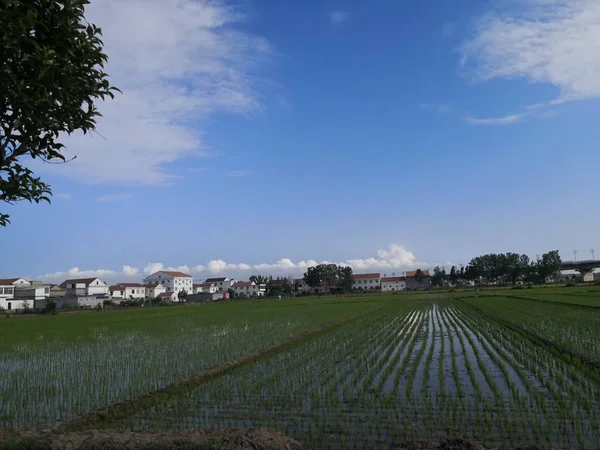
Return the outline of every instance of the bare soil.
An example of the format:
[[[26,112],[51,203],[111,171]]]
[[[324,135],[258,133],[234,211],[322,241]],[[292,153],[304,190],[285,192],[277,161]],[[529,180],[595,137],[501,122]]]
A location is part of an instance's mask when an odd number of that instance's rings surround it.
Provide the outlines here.
[[[223,450],[303,450],[302,446],[295,440],[282,435],[276,431],[265,429],[250,429],[246,430],[230,429],[217,430],[189,431],[174,434],[158,433],[141,433],[121,432],[102,430],[92,430],[81,432],[63,433],[26,434],[6,436],[4,442],[0,433],[0,447],[8,442],[22,443],[14,448],[24,449],[51,450]]]
[[[401,442],[394,445],[389,450],[493,450],[489,447],[486,447],[477,441],[460,438],[455,438],[442,441],[418,440]]]

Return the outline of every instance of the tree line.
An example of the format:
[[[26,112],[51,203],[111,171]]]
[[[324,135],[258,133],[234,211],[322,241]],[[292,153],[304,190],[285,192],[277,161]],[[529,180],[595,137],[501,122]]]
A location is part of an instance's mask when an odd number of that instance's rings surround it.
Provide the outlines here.
[[[456,267],[452,266],[449,273],[443,268],[436,266],[433,270],[431,281],[433,286],[440,287],[474,283],[483,285],[496,284],[501,285],[522,283],[541,284],[555,280],[560,273],[561,259],[557,249],[543,254],[532,261],[526,254],[509,253],[499,254],[486,254],[473,258],[467,266]]]

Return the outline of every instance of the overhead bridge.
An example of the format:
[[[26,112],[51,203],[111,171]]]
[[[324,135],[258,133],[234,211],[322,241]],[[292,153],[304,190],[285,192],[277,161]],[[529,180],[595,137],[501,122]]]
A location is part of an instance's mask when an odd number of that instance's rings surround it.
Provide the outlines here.
[[[600,268],[600,260],[583,260],[581,261],[565,261],[561,262],[561,270],[571,270],[578,271],[582,276],[584,282],[589,282],[594,281],[594,276],[593,274],[595,269]]]

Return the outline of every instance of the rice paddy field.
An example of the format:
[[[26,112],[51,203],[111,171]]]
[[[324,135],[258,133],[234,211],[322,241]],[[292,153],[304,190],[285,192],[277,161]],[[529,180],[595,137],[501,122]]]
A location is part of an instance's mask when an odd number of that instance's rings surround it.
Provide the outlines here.
[[[397,440],[470,437],[501,449],[535,445],[541,448],[600,448],[600,288],[545,288],[478,292],[408,294],[236,303],[80,314],[68,316],[0,319],[0,427],[48,428],[63,425],[98,408],[162,388],[201,371],[336,320],[341,322],[214,376],[169,393],[131,403],[136,408],[106,413],[86,426],[121,430],[174,432],[187,429],[269,427],[296,438],[306,448],[387,448]]]

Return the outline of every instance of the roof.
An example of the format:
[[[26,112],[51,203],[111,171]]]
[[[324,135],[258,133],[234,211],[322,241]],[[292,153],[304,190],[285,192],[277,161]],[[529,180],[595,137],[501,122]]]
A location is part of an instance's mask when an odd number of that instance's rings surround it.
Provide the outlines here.
[[[380,278],[380,273],[369,273],[365,274],[354,274],[353,277],[355,280],[358,279],[367,279]]]
[[[204,282],[202,283],[194,283],[193,286],[194,288],[199,287],[207,287],[214,286],[214,283],[208,282]]]
[[[62,283],[61,282],[60,287],[65,288],[69,284],[85,284],[86,286],[90,284],[94,281],[98,279],[97,277],[93,277],[93,278],[70,279],[66,280]]]
[[[122,291],[124,288],[121,286],[110,286],[109,289],[109,291],[113,292],[116,291]]]
[[[11,285],[18,280],[22,278],[8,278],[6,279],[0,279],[0,285]]]
[[[381,282],[392,282],[405,281],[405,278],[400,276],[396,277],[385,277],[381,278]]]
[[[174,294],[171,292],[166,292],[159,294],[159,297],[170,297]]]
[[[142,285],[143,287],[153,289],[157,287],[158,286],[162,286],[162,284],[158,283],[160,284],[144,284]]]
[[[409,271],[407,272],[406,273],[406,277],[409,278],[414,278],[416,273],[416,271]],[[423,276],[427,277],[431,275],[430,274],[429,270],[423,270]]]
[[[252,286],[256,284],[250,281],[238,281],[232,286],[239,286],[241,287]]]
[[[192,278],[192,276],[188,274],[178,271],[161,271],[159,272],[165,273],[171,276],[176,277],[181,277]]]
[[[205,280],[205,283],[214,282],[221,282],[226,281],[229,279],[226,277],[221,277],[219,278],[209,278]]]
[[[139,283],[117,283],[117,286],[126,287],[145,287],[145,286]]]

